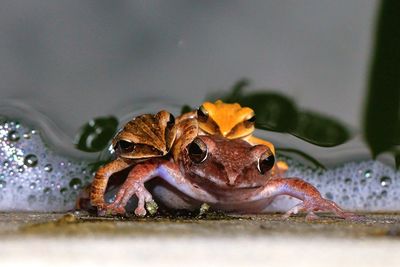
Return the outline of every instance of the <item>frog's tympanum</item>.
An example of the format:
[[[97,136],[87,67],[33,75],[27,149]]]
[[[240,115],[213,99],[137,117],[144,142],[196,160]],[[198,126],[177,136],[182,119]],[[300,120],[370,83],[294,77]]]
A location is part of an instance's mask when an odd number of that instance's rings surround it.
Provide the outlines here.
[[[149,158],[165,156],[169,152],[176,137],[176,133],[174,125],[175,121],[173,115],[166,111],[161,111],[156,114],[146,114],[136,117],[127,123],[121,131],[116,136],[112,142],[113,147],[116,153],[116,159],[98,169],[91,186],[90,194],[91,204],[95,206],[99,209],[104,206],[104,193],[106,189],[109,178],[111,175],[124,169],[141,160]]]
[[[145,202],[153,202],[153,196],[168,207],[192,209],[198,208],[202,203],[207,203],[214,209],[229,212],[236,212],[247,213],[262,212],[272,201],[278,195],[288,195],[303,201],[291,209],[284,215],[287,217],[299,211],[307,212],[307,218],[316,218],[315,211],[333,212],[337,216],[344,218],[353,217],[351,213],[345,212],[333,202],[323,198],[315,187],[299,178],[284,178],[273,176],[271,171],[275,164],[275,157],[270,147],[265,145],[252,145],[241,139],[230,139],[217,135],[199,135],[186,145],[180,147],[180,153],[175,161],[162,158],[152,158],[138,164],[133,167],[124,183],[120,188],[113,203],[103,206],[109,214],[125,214],[125,207],[132,196],[136,196],[138,200],[135,214],[141,216],[146,215]],[[144,185],[151,180],[159,185],[150,192]]]

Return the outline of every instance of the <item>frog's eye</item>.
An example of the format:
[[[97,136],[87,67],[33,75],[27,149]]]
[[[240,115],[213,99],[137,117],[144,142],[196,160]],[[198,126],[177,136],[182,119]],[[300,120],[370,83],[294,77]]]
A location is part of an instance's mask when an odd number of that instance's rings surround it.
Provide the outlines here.
[[[174,126],[175,122],[175,117],[171,114],[170,113],[169,119],[167,123],[167,127],[170,128],[173,126]]]
[[[258,162],[258,169],[261,174],[265,174],[265,173],[273,168],[275,162],[275,158],[273,154],[268,153],[264,153],[260,158]]]
[[[135,144],[131,142],[123,140],[119,140],[121,141],[118,141],[114,149],[117,151],[124,153],[129,153],[134,151],[135,149]]]
[[[247,128],[255,127],[254,126],[256,120],[256,116],[254,115],[248,119],[244,121],[244,126]]]
[[[189,156],[192,161],[196,163],[200,163],[204,161],[207,157],[208,153],[208,150],[206,145],[200,138],[196,138],[193,142],[189,144],[187,149],[188,149]]]
[[[256,117],[254,114],[252,117],[247,120],[247,122],[251,123],[255,123],[256,119]]]
[[[198,120],[202,122],[206,122],[208,119],[209,115],[206,109],[202,106],[200,106],[200,107],[197,111],[197,116]]]

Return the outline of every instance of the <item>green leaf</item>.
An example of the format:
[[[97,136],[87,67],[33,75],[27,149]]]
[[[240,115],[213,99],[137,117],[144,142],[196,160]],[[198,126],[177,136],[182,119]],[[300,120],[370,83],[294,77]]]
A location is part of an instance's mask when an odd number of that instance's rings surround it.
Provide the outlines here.
[[[288,148],[277,148],[276,151],[281,153],[282,152],[285,152],[297,154],[304,158],[305,159],[313,163],[315,166],[320,168],[326,170],[326,167],[316,159],[315,158],[311,156],[306,153],[296,149]],[[281,154],[285,154],[283,153]]]
[[[188,112],[193,111],[194,109],[188,105],[184,105],[183,107],[182,105],[181,111],[181,115]]]
[[[400,1],[394,0],[383,0],[381,3],[379,16],[376,30],[375,51],[372,59],[368,85],[368,89],[364,119],[364,136],[369,146],[374,157],[383,152],[393,148],[396,137],[396,131],[398,128],[400,105]]]
[[[400,167],[400,151],[396,151],[395,153],[394,151],[395,161],[396,169],[398,170]]]
[[[400,145],[400,117],[396,125],[396,131],[395,129],[394,139],[393,141],[395,145]]]
[[[226,95],[223,99],[224,102],[231,103],[240,102],[242,98],[242,93],[244,88],[249,86],[250,82],[247,78],[243,78],[239,80],[232,86],[230,94]]]
[[[118,119],[112,116],[107,117],[102,117],[96,118],[90,121],[81,127],[78,133],[75,138],[75,145],[77,149],[88,152],[97,152],[102,150],[107,147],[108,144],[115,134],[117,130],[118,124]]]
[[[298,121],[295,129],[290,132],[292,134],[310,143],[320,146],[326,147],[330,147],[342,144],[350,138],[350,134],[346,127],[339,122],[333,119],[314,112],[308,111],[303,111],[298,114]]]
[[[284,132],[288,132],[295,128],[296,126],[298,114],[297,108],[293,101],[284,95],[272,92],[256,92],[244,96],[238,101],[242,106],[246,106],[250,107],[255,111],[256,117],[256,127],[259,128],[273,131]]]
[[[308,142],[320,146],[329,147],[342,144],[350,138],[350,134],[347,128],[340,122],[332,118],[315,112],[299,110],[294,101],[282,94],[276,92],[260,91],[248,93],[244,93],[243,89],[248,86],[249,82],[247,79],[241,79],[232,87],[231,91],[221,98],[224,102],[231,103],[236,102],[244,106],[252,108],[256,114],[256,127],[260,129],[279,132],[289,133]]]

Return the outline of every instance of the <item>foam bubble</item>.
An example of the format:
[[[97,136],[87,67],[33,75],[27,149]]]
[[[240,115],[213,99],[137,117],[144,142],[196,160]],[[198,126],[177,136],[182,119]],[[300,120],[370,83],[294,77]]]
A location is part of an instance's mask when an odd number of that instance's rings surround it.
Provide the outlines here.
[[[288,162],[290,167],[287,173],[287,177],[298,177],[303,179],[314,185],[320,191],[321,195],[334,201],[342,207],[349,210],[366,211],[396,211],[400,210],[400,172],[389,166],[377,161],[371,160],[355,162],[349,162],[328,170],[314,169],[307,167],[296,161],[291,159],[285,158]],[[286,197],[278,198],[271,206],[268,210],[286,210],[299,201]]]
[[[0,211],[64,211],[72,209],[74,206],[78,187],[89,182],[90,176],[81,173],[90,173],[88,166],[89,162],[68,158],[57,153],[46,145],[37,130],[12,120],[5,120],[0,125],[0,189],[1,193],[0,206]]]

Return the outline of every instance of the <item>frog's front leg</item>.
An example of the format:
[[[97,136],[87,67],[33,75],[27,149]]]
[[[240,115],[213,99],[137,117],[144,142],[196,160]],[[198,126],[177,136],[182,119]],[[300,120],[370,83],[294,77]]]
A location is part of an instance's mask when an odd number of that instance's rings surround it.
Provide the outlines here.
[[[125,207],[132,196],[136,196],[138,200],[138,205],[134,212],[138,216],[142,216],[146,215],[145,203],[153,201],[152,196],[144,186],[144,183],[156,177],[160,177],[184,194],[197,200],[209,203],[215,203],[216,199],[208,193],[190,182],[181,173],[178,165],[171,161],[160,159],[152,159],[145,162],[137,164],[129,173],[126,180],[119,190],[113,203],[106,205],[107,212],[111,214],[126,214]]]
[[[341,218],[352,219],[360,218],[358,216],[350,212],[346,212],[342,209],[334,202],[323,198],[318,190],[313,186],[307,182],[299,178],[276,178],[269,180],[262,190],[251,200],[255,200],[273,198],[279,195],[289,195],[303,201],[285,213],[284,218],[288,218],[289,216],[298,212],[306,212],[307,214],[306,219],[314,219],[319,217],[313,213],[317,211],[330,212]]]
[[[90,189],[90,201],[93,206],[97,207],[100,214],[105,206],[104,194],[108,183],[109,178],[111,175],[128,167],[129,163],[125,159],[118,158],[115,160],[110,162],[103,166],[98,169],[96,173]]]

